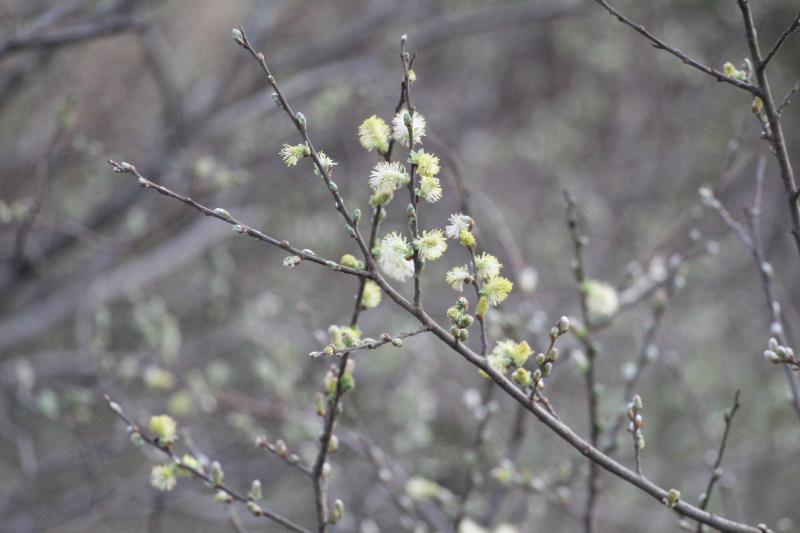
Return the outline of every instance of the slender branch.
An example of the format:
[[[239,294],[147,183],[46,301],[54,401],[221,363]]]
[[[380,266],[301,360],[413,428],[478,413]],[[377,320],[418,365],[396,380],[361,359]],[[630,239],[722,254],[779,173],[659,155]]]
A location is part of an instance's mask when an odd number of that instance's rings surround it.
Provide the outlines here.
[[[781,124],[779,111],[772,94],[765,69],[757,68],[755,72],[758,84],[758,95],[762,98],[763,108],[767,118],[768,134],[768,140],[771,146],[780,169],[780,177],[784,187],[786,199],[788,203],[792,232],[798,252],[800,254],[800,203],[798,203],[798,189]],[[757,35],[749,0],[737,0],[741,12],[753,65],[764,65],[758,42]]]
[[[781,47],[789,36],[800,28],[800,10],[792,22],[784,31],[770,50],[766,55],[763,60],[758,66],[759,69],[763,70]]]
[[[146,444],[160,451],[172,460],[172,462],[184,470],[191,473],[194,477],[200,479],[210,486],[227,494],[235,500],[246,505],[253,501],[224,484],[214,482],[209,475],[183,462],[169,447],[161,445],[154,437],[149,436],[123,412],[120,406],[114,402],[106,394],[105,400],[110,411],[127,424],[130,432],[138,434]],[[278,514],[259,505],[263,516],[293,531],[304,533],[310,533],[309,531]]]
[[[654,346],[663,322],[668,302],[674,287],[674,277],[675,273],[673,270],[668,277],[672,280],[667,286],[664,299],[658,299],[653,305],[651,319],[646,329],[636,363],[636,369],[633,375],[626,379],[622,398],[623,402],[631,398],[650,360],[649,353]],[[616,416],[613,423],[607,431],[605,445],[601,448],[604,453],[613,454],[618,447],[618,432],[624,427],[627,407]]]
[[[725,427],[720,445],[718,451],[717,456],[712,468],[712,473],[705,491],[701,495],[699,508],[705,510],[709,503],[714,486],[721,477],[721,464],[732,425],[733,418],[740,406],[739,399],[741,391],[737,390],[734,396],[733,406],[724,414]],[[702,524],[698,524],[696,531],[702,533]]]
[[[772,283],[773,271],[766,259],[761,238],[759,224],[765,170],[766,166],[764,157],[759,159],[756,171],[754,192],[751,207],[745,211],[747,223],[746,231],[739,222],[734,219],[723,205],[710,191],[705,193],[704,203],[719,213],[725,223],[734,230],[739,239],[750,252],[753,258],[760,277],[769,319],[771,324],[777,324],[775,333],[780,343],[785,345],[790,343],[786,335],[786,326],[782,317],[781,306],[776,297]],[[787,366],[783,365],[787,378],[795,412],[800,416],[800,387],[795,376]]]
[[[680,59],[683,63],[693,67],[698,70],[713,77],[718,81],[728,83],[746,91],[754,95],[760,95],[760,88],[749,83],[735,79],[694,59],[677,49],[669,45],[655,36],[645,29],[642,25],[635,23],[609,4],[606,0],[594,0],[600,5],[621,22],[626,25],[652,42],[653,46],[657,49],[663,50]]]
[[[528,411],[570,445],[594,463],[661,502],[666,501],[668,491],[619,463],[579,436],[566,424],[548,412],[544,406],[530,400],[527,394],[503,375],[490,366],[486,360],[463,343],[458,342],[451,334],[429,316],[426,312],[415,309],[412,303],[395,290],[380,274],[376,273],[375,281],[393,301],[418,319],[421,323],[430,327],[432,333],[474,366],[488,374],[495,383]],[[721,517],[680,500],[672,508],[676,513],[701,522],[722,531],[737,533],[763,533],[762,529]]]
[[[255,58],[266,76],[267,81],[274,91],[277,105],[289,116],[309,150],[309,154],[312,159],[317,170],[334,198],[336,208],[345,220],[347,224],[353,231],[353,235],[368,265],[375,265],[370,250],[361,235],[356,222],[346,207],[342,198],[338,191],[338,187],[331,179],[332,169],[323,164],[321,157],[309,138],[306,121],[302,114],[295,113],[281,91],[267,64],[263,53],[256,51],[246,36],[244,30],[240,27],[238,31],[241,39],[237,38],[237,43]]]
[[[302,463],[298,455],[289,453],[284,442],[280,439],[274,443],[270,442],[265,435],[257,438],[256,442],[259,447],[267,450],[282,460],[288,465],[298,470],[308,477],[312,477],[312,472],[307,466]]]
[[[150,188],[165,196],[172,198],[184,203],[206,215],[221,220],[230,224],[236,232],[244,234],[284,250],[305,260],[319,264],[335,271],[370,279],[373,275],[367,271],[351,268],[320,257],[312,253],[294,247],[286,240],[280,241],[248,226],[235,218],[222,208],[211,209],[197,202],[191,198],[179,194],[142,176],[137,170],[135,166],[129,163],[110,160],[108,162],[116,173],[131,174],[137,177],[140,185],[145,188]]]
[[[488,428],[492,413],[492,409],[490,407],[496,387],[492,381],[487,381],[484,392],[481,398],[481,408],[479,412],[479,420],[475,438],[469,449],[477,455],[483,447],[488,433]],[[453,522],[455,530],[459,530],[462,523],[466,516],[466,508],[468,500],[475,488],[475,478],[472,465],[468,463],[467,466],[466,480],[464,488],[459,496],[461,501],[457,515]]]
[[[796,81],[792,88],[783,98],[777,108],[777,112],[780,117],[782,115],[785,109],[791,102],[791,100],[794,96],[800,89],[800,80]]]
[[[372,342],[365,342],[358,346],[333,351],[333,352],[325,355],[336,356],[340,356],[340,357],[353,352],[365,350],[373,350],[390,343],[394,343],[399,340],[418,335],[429,331],[428,326],[422,326],[414,330],[395,335],[391,335],[387,333],[382,334],[380,340],[376,340]],[[316,354],[323,355],[319,352],[313,352]]]
[[[405,98],[405,105],[410,118],[407,125],[408,131],[408,143],[409,151],[413,150],[415,144],[414,139],[414,119],[415,107],[412,102],[410,89],[411,83],[411,68],[415,55],[410,55],[405,48],[407,37],[404,33],[401,37],[401,58],[403,69],[403,87]],[[419,237],[419,197],[416,192],[417,179],[416,172],[416,166],[409,162],[409,178],[408,188],[410,197],[409,224],[412,242]],[[421,273],[423,265],[419,253],[418,247],[414,243],[413,252],[414,276],[414,305],[421,309],[422,305],[421,282]]]
[[[595,374],[595,360],[597,353],[597,347],[590,337],[591,322],[587,302],[587,296],[583,286],[586,279],[582,253],[582,249],[587,239],[581,235],[578,220],[577,205],[569,192],[565,191],[565,197],[567,204],[567,222],[574,249],[575,257],[573,264],[573,269],[580,296],[580,303],[585,332],[579,336],[586,350],[587,364],[585,375],[585,381],[588,400],[588,413],[590,429],[590,441],[593,447],[598,446],[600,430]],[[594,462],[590,462],[587,484],[587,496],[584,517],[584,529],[586,533],[591,533],[593,526],[594,511],[598,495],[599,485],[598,479],[599,473],[598,465]]]

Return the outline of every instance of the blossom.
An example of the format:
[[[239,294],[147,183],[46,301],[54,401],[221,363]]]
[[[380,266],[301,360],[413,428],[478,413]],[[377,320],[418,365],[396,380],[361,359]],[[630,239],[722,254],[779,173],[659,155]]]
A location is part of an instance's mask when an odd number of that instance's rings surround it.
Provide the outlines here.
[[[333,166],[335,166],[339,163],[333,162],[335,161],[322,151],[319,151],[317,155],[324,170],[326,174],[330,175],[333,169]],[[314,174],[320,176],[319,170],[316,164],[314,166]]]
[[[172,464],[161,464],[153,467],[151,471],[150,482],[153,487],[161,491],[171,491],[175,487],[177,482],[176,475],[176,465]]]
[[[439,179],[437,178],[426,176],[422,176],[420,182],[420,186],[417,190],[417,195],[429,203],[433,203],[439,200],[442,195],[442,190]]]
[[[414,245],[419,252],[420,257],[425,261],[438,259],[443,255],[447,248],[447,243],[443,233],[439,228],[434,230],[424,230],[422,235],[415,238]]]
[[[307,144],[302,144],[294,145],[284,144],[280,152],[280,154],[287,166],[292,167],[296,165],[301,159],[309,154],[309,150]]]
[[[492,278],[499,275],[502,265],[496,257],[486,252],[483,252],[475,257],[476,275],[482,280]]]
[[[377,148],[378,152],[382,154],[386,153],[388,150],[390,134],[390,128],[384,120],[374,115],[364,120],[358,128],[359,143],[368,151]]]
[[[513,287],[513,285],[511,281],[501,276],[496,276],[487,280],[481,289],[481,295],[486,297],[491,305],[496,306],[504,301]]]
[[[472,277],[467,267],[465,266],[457,266],[447,272],[445,278],[447,283],[455,290],[459,292],[463,290],[463,284],[472,282]]]
[[[373,308],[379,305],[382,295],[380,287],[372,280],[368,280],[365,284],[362,297],[361,304],[367,308]]]
[[[462,231],[470,231],[474,223],[473,219],[470,217],[461,213],[453,214],[449,217],[450,225],[446,226],[445,230],[446,234],[449,238],[458,239]]]
[[[619,301],[618,294],[615,288],[607,283],[595,280],[586,280],[582,286],[582,291],[584,292],[589,322],[595,325],[608,323],[617,312],[619,308]]]
[[[406,123],[406,119],[410,121],[413,134],[412,145],[420,143],[422,138],[426,133],[426,121],[424,117],[416,111],[412,115],[405,109],[397,113],[392,121],[392,133],[394,140],[405,146],[409,146],[409,128]]]
[[[370,174],[369,184],[375,193],[384,194],[390,194],[399,188],[409,183],[410,178],[404,166],[399,162],[387,162],[383,161],[376,164]]]
[[[413,262],[409,259],[413,254],[413,250],[406,239],[400,234],[394,232],[387,235],[382,239],[379,250],[378,262],[381,269],[389,276],[401,282],[403,282],[414,273],[414,267]]]
[[[420,176],[425,177],[434,177],[439,173],[440,169],[439,158],[435,155],[426,152],[422,149],[410,152],[409,162],[415,165]]]
[[[177,437],[176,431],[177,429],[177,425],[174,419],[168,415],[160,415],[150,417],[150,429],[155,435],[160,445],[164,446],[173,443]]]

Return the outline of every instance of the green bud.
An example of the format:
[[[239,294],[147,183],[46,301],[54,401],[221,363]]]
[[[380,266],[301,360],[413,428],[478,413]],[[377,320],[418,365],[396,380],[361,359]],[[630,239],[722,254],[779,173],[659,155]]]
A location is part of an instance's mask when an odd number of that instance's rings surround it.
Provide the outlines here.
[[[244,42],[244,36],[241,30],[237,28],[233,28],[235,29],[232,29],[232,36],[234,40],[239,46],[244,47],[245,43]]]
[[[521,385],[526,386],[531,384],[532,380],[531,375],[529,371],[523,368],[518,368],[512,375],[513,380]]]
[[[252,482],[250,490],[248,493],[248,497],[252,500],[256,501],[261,499],[263,495],[261,481],[255,478]]]
[[[353,218],[356,223],[360,220],[361,216],[361,212],[360,209],[356,208],[353,212]]]
[[[306,130],[307,126],[306,118],[302,112],[297,112],[296,114],[296,118],[298,123],[302,129],[302,130]]]
[[[336,499],[334,503],[334,507],[330,519],[330,523],[335,524],[343,517],[345,510],[344,502],[340,499]]]
[[[662,500],[665,505],[670,508],[674,508],[680,500],[681,494],[679,490],[673,488],[668,491],[666,498]]]
[[[221,484],[224,477],[224,473],[219,462],[217,461],[213,461],[210,467],[210,478],[213,485],[217,486]]]
[[[254,516],[259,517],[264,515],[263,510],[258,504],[253,501],[248,501],[247,506],[248,511],[250,511]]]

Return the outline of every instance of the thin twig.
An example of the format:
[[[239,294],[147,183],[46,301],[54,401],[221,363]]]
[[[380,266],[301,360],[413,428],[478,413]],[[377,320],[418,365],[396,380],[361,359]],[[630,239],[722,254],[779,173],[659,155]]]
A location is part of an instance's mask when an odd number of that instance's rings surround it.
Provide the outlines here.
[[[429,327],[422,326],[414,330],[402,333],[396,335],[392,335],[385,333],[380,336],[380,340],[376,340],[372,342],[365,342],[360,345],[350,348],[335,350],[331,353],[325,355],[336,356],[343,356],[353,352],[365,350],[373,350],[390,343],[394,343],[399,340],[418,335],[429,331]]]
[[[210,486],[227,494],[235,500],[246,505],[253,500],[239,493],[225,484],[214,482],[209,475],[186,464],[168,447],[160,444],[155,438],[148,435],[134,422],[126,415],[119,405],[114,402],[106,394],[105,400],[110,411],[127,424],[130,432],[138,434],[146,444],[160,451],[171,459],[173,463],[177,465],[182,469],[190,473],[196,478],[200,479]],[[307,530],[280,515],[260,506],[262,515],[267,518],[286,527],[290,530],[303,533],[311,533]]]
[[[590,441],[593,446],[598,446],[600,427],[595,377],[595,360],[597,353],[597,347],[590,337],[591,319],[588,309],[586,292],[583,286],[586,279],[582,250],[587,239],[580,233],[578,222],[577,204],[568,191],[564,192],[567,205],[567,222],[574,249],[575,258],[573,264],[574,275],[579,292],[581,310],[585,331],[579,336],[586,350],[587,365],[585,372],[585,381],[588,400],[588,412],[590,432]],[[587,496],[584,517],[584,532],[589,533],[593,530],[594,511],[599,489],[598,483],[599,469],[596,463],[590,461],[587,485]]]
[[[799,254],[800,252],[800,203],[798,203],[798,188],[783,132],[778,108],[773,97],[765,69],[757,68],[755,72],[758,85],[758,93],[763,103],[763,109],[766,115],[768,130],[768,140],[779,166],[781,179],[788,204],[791,223],[791,231]],[[757,38],[757,34],[749,0],[737,0],[741,12],[753,64],[758,66],[764,63]]]
[[[334,199],[336,208],[353,232],[354,237],[368,265],[375,264],[370,250],[359,232],[358,225],[345,205],[336,185],[331,178],[332,169],[323,164],[321,157],[309,138],[307,126],[304,118],[293,110],[280,89],[266,62],[264,54],[255,50],[240,26],[241,41],[237,41],[240,46],[249,52],[257,61],[265,75],[268,83],[273,89],[277,104],[289,117],[306,145],[316,168],[329,190]]]
[[[800,89],[800,79],[795,82],[792,88],[783,98],[777,108],[777,112],[780,117],[786,108],[791,102],[791,100],[794,96]]]
[[[717,70],[711,68],[687,55],[679,50],[669,45],[652,34],[641,25],[636,23],[629,19],[616,9],[604,0],[594,0],[620,21],[652,42],[654,47],[667,52],[680,59],[683,63],[688,65],[715,78],[718,81],[727,83],[749,92],[754,95],[760,95],[760,89],[752,84],[732,78]]]
[[[207,216],[213,217],[228,223],[232,226],[234,230],[282,249],[305,260],[325,266],[331,270],[361,277],[368,278],[372,276],[370,272],[358,269],[351,268],[320,257],[307,251],[301,250],[291,246],[289,242],[285,240],[280,241],[248,226],[235,218],[223,209],[211,209],[197,202],[191,198],[179,194],[142,176],[137,170],[135,166],[129,163],[110,160],[107,162],[113,167],[115,172],[135,175],[143,188],[150,188],[165,196],[175,199],[192,207]]]
[[[740,406],[739,399],[741,391],[737,390],[734,396],[733,406],[724,414],[725,427],[718,451],[717,456],[712,468],[712,473],[705,491],[701,494],[699,508],[705,510],[708,506],[713,489],[715,485],[722,475],[720,469],[724,453],[732,425],[733,418]],[[696,531],[702,533],[704,524],[698,523]]]
[[[763,60],[758,66],[758,68],[763,70],[791,34],[797,31],[800,26],[800,10],[792,22],[784,31],[770,50],[766,55]]]

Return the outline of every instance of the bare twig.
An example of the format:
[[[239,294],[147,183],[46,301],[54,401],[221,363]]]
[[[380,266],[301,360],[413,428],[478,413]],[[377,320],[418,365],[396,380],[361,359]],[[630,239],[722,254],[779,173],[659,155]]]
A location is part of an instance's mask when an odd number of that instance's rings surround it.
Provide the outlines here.
[[[565,197],[567,204],[567,222],[574,249],[575,257],[573,264],[574,275],[579,290],[581,311],[585,330],[579,337],[586,350],[587,365],[585,372],[586,391],[588,399],[588,411],[590,431],[590,441],[593,446],[597,447],[600,434],[600,426],[595,377],[595,360],[597,353],[597,347],[590,337],[591,323],[587,305],[587,296],[583,285],[586,280],[582,250],[587,238],[581,235],[578,220],[577,205],[569,192],[565,191]],[[591,462],[589,466],[589,474],[587,482],[587,496],[584,517],[584,529],[586,533],[591,533],[593,526],[594,511],[599,489],[598,482],[599,471],[597,463]]]
[[[344,266],[292,246],[287,240],[280,241],[248,226],[235,218],[222,208],[211,209],[197,202],[191,198],[179,194],[142,176],[131,163],[108,160],[109,164],[113,167],[115,172],[135,175],[143,188],[151,188],[163,195],[177,200],[188,205],[204,214],[218,219],[230,224],[236,232],[244,234],[277,247],[306,260],[325,266],[334,271],[367,278],[371,277],[370,272]]]
[[[759,69],[763,70],[781,47],[789,36],[800,28],[800,12],[798,12],[791,24],[787,27],[770,50],[766,55],[763,60],[758,66]]]
[[[733,406],[724,414],[725,427],[718,451],[716,459],[712,467],[712,472],[705,491],[700,495],[700,509],[707,509],[714,486],[721,477],[721,465],[724,453],[731,429],[733,419],[740,406],[739,399],[741,391],[737,390],[734,396]],[[702,524],[698,524],[696,531],[702,533],[703,528]]]
[[[752,84],[732,78],[717,70],[711,68],[687,55],[681,51],[669,45],[652,34],[641,25],[636,23],[629,19],[616,9],[609,4],[606,0],[594,0],[621,22],[643,36],[651,42],[655,48],[665,51],[680,59],[683,63],[688,65],[715,78],[718,81],[727,83],[749,92],[754,95],[760,95],[760,89]]]
[[[780,117],[782,115],[785,109],[791,102],[791,100],[794,96],[800,89],[800,80],[796,81],[792,88],[783,98],[777,108],[777,112]]]

